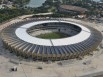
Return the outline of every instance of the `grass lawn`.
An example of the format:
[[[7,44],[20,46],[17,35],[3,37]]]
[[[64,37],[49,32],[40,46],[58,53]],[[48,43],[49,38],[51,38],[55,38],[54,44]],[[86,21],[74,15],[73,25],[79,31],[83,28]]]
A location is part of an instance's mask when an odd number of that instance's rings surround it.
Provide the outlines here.
[[[62,38],[69,37],[69,35],[62,33],[56,32],[51,33],[41,34],[35,37],[46,39],[57,39]]]

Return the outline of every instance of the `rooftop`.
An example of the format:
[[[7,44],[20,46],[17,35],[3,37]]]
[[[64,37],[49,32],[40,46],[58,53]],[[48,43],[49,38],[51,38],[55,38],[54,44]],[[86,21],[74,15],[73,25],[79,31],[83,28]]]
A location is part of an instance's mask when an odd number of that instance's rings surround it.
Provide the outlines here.
[[[53,45],[56,46],[60,46],[64,45],[73,44],[83,41],[89,38],[91,34],[90,30],[87,28],[79,24],[71,22],[65,21],[59,21],[53,20],[55,21],[51,20],[53,21],[41,21],[29,23],[18,28],[17,28],[15,32],[18,37],[23,40],[27,42],[39,45],[50,46],[52,46],[51,41],[52,41]],[[72,37],[65,38],[59,39],[50,39],[52,40],[49,39],[42,39],[30,36],[26,31],[27,29],[35,25],[40,24],[47,23],[51,23],[52,22],[59,22],[70,23],[76,25],[82,29],[82,30],[79,34]],[[84,38],[79,38],[82,37]]]
[[[85,8],[79,7],[78,6],[66,5],[61,5],[60,8],[68,10],[81,12],[83,13],[87,11],[89,11]]]

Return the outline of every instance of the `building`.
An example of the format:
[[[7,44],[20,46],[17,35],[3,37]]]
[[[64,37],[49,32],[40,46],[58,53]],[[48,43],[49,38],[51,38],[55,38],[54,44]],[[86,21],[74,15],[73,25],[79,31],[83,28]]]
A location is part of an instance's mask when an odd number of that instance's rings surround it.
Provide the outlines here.
[[[51,18],[53,19],[36,19],[28,20],[16,23],[11,25],[3,30],[1,34],[2,40],[5,48],[9,49],[12,52],[16,53],[16,54],[26,58],[31,58],[35,60],[40,60],[44,61],[51,60],[55,61],[58,60],[66,60],[68,59],[80,57],[85,55],[91,52],[96,49],[102,40],[102,34],[94,28],[73,22],[65,20],[55,19]],[[42,34],[44,33],[48,33],[50,32],[61,32],[70,35],[72,35],[65,38],[57,39],[45,39],[37,38],[36,35]],[[30,31],[34,31],[35,37],[31,35],[30,35]]]
[[[59,13],[60,12],[72,13],[77,14],[83,14],[88,11],[86,8],[82,8],[77,6],[67,5],[60,5],[60,7],[58,9]]]

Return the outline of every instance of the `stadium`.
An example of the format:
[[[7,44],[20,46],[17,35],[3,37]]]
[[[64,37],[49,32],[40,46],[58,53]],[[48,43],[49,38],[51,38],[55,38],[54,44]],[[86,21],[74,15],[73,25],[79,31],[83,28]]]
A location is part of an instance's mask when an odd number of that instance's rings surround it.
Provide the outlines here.
[[[20,22],[10,25],[2,31],[1,35],[4,46],[4,47],[8,49],[12,52],[16,53],[17,56],[21,56],[27,58],[31,58],[34,60],[40,60],[45,61],[50,60],[54,61],[61,60],[65,60],[70,59],[77,58],[81,56],[83,56],[95,50],[98,46],[102,40],[102,35],[100,32],[93,28],[86,25],[74,22],[68,21],[70,20],[58,19],[31,19],[33,20],[28,20]]]

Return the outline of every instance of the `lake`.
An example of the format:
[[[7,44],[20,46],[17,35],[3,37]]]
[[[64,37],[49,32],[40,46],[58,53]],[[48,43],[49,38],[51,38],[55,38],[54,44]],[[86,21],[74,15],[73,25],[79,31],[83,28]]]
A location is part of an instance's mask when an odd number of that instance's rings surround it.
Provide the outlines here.
[[[33,7],[38,7],[42,5],[46,0],[30,0],[29,4],[26,6]]]
[[[101,1],[99,0],[93,0],[96,1]]]
[[[26,6],[33,7],[39,7],[47,0],[30,0],[29,4]],[[99,0],[93,0],[96,1],[101,1]]]

